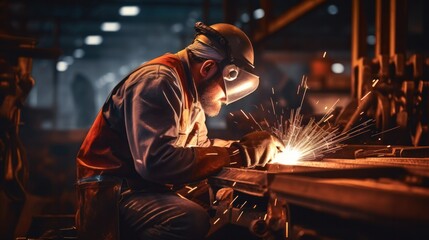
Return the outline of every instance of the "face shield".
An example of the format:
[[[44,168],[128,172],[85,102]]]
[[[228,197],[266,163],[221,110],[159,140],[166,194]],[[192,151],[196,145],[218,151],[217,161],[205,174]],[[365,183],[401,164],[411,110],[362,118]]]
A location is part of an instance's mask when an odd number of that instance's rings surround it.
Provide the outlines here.
[[[226,104],[229,104],[238,100],[248,95],[257,89],[259,82],[259,76],[253,74],[241,68],[240,68],[233,64],[231,64],[224,67],[223,72],[223,78],[225,87],[226,99]]]

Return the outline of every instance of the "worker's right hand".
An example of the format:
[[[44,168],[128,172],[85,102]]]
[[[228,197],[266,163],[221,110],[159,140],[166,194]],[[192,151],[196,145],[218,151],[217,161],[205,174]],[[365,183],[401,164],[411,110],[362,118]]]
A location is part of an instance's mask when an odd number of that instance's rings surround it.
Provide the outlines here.
[[[273,135],[266,131],[258,131],[247,134],[240,141],[232,144],[239,149],[241,157],[243,161],[242,164],[246,167],[264,166],[270,161],[275,158],[276,154],[280,151],[284,151],[284,145],[281,140]]]

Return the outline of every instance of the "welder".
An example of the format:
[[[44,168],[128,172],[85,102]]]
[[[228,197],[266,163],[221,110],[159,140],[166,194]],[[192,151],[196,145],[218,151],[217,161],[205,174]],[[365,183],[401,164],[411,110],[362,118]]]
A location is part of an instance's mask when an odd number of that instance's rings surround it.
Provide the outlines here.
[[[196,32],[193,42],[184,49],[174,54],[168,53],[145,63],[129,74],[114,88],[104,104],[83,142],[77,157],[78,199],[77,227],[81,239],[116,239],[120,232],[121,239],[203,239],[210,227],[208,214],[201,206],[176,194],[171,186],[202,180],[215,173],[225,166],[236,165],[243,167],[263,166],[273,158],[282,147],[282,143],[266,131],[258,131],[247,134],[239,141],[208,139],[204,116],[217,116],[223,104],[230,104],[250,94],[258,87],[259,77],[253,73],[254,65],[254,52],[250,40],[242,30],[230,24],[220,23],[209,26],[199,22],[194,25]]]

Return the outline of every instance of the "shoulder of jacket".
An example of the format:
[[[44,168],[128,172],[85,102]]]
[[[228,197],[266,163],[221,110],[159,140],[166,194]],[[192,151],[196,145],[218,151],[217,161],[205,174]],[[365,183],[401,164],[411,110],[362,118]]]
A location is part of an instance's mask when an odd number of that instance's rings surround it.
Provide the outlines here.
[[[143,65],[133,73],[130,76],[130,78],[137,78],[158,77],[165,77],[173,79],[177,79],[178,78],[177,71],[173,68],[170,67],[163,64],[152,63],[152,64]]]

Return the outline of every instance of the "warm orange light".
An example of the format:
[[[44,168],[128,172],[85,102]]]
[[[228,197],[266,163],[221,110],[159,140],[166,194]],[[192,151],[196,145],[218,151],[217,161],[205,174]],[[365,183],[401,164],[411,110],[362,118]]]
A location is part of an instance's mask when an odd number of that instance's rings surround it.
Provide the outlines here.
[[[292,148],[289,146],[287,146],[284,151],[276,155],[275,159],[273,159],[272,163],[276,163],[280,164],[289,165],[295,163],[299,161],[302,155],[301,151],[300,151],[297,149]]]

